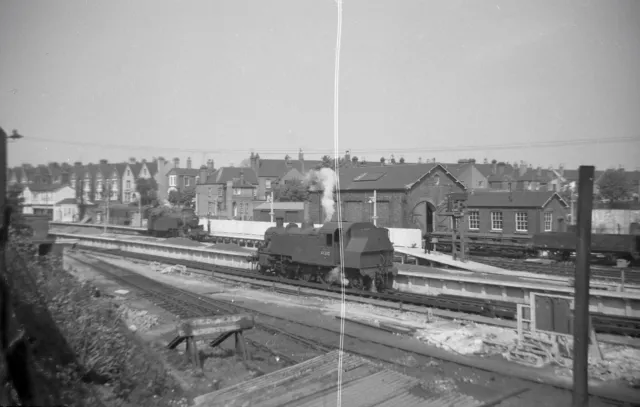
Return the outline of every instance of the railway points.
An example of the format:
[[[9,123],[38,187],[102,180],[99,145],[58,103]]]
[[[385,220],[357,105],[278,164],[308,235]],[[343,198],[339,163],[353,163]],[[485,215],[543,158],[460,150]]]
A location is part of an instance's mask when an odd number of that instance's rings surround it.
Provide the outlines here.
[[[555,372],[547,370],[533,372],[530,368],[517,366],[508,368],[506,363],[496,363],[476,357],[459,355],[430,347],[426,350],[425,345],[410,339],[386,334],[381,332],[377,333],[365,327],[359,328],[352,324],[347,324],[349,340],[345,343],[350,343],[355,340],[354,336],[365,334],[369,339],[373,339],[397,350],[405,352],[412,352],[413,361],[409,365],[414,366],[434,366],[433,362],[424,359],[425,355],[438,358],[443,358],[441,363],[460,363],[473,366],[479,369],[495,368],[499,373],[493,375],[493,380],[489,380],[488,383],[502,383],[502,376],[506,371],[511,376],[525,376],[530,380],[555,380],[554,385],[567,384],[567,379],[558,376]],[[211,294],[215,298],[224,298],[228,300],[235,298],[235,303],[247,308],[253,308],[268,314],[285,310],[303,321],[310,322],[309,312],[317,312],[318,307],[312,305],[305,310],[298,308],[293,300],[288,306],[284,305],[289,301],[282,301],[275,305],[268,302],[265,296],[258,295],[254,292],[243,297],[240,292],[230,292],[226,294]],[[389,348],[380,348],[368,341],[367,349],[362,356],[368,357],[386,354],[380,349],[391,349]],[[205,283],[193,283],[188,286],[175,283],[174,286],[196,289],[203,293],[212,288],[207,288]],[[608,385],[594,386],[594,391],[604,396]],[[167,279],[167,281],[175,281],[182,277],[163,276],[156,273],[156,279]],[[615,397],[624,397],[625,391],[615,391]],[[541,394],[550,392],[554,390],[540,388]],[[482,385],[484,379],[473,379],[477,384]],[[322,337],[325,335],[316,333],[315,337]],[[444,368],[448,373],[453,371],[449,368]],[[148,268],[148,274],[155,273]],[[484,366],[475,365],[476,362]],[[443,368],[442,364],[436,367]],[[608,394],[613,395],[614,391]],[[432,368],[427,368],[428,372]],[[483,375],[479,370],[479,375]]]

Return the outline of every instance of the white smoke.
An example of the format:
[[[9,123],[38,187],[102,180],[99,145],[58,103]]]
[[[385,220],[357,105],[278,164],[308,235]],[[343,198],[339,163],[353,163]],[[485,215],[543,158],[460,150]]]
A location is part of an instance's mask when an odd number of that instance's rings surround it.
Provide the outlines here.
[[[332,217],[335,212],[334,191],[337,181],[335,172],[330,168],[324,167],[317,171],[315,170],[310,170],[307,174],[306,181],[310,186],[320,184],[323,190],[323,194],[321,199],[321,203],[326,215],[324,223],[331,221]]]
[[[335,283],[345,285],[345,286],[349,284],[349,280],[345,278],[344,273],[343,275],[340,271],[340,267],[335,267],[325,275],[324,279],[328,284],[332,284]]]

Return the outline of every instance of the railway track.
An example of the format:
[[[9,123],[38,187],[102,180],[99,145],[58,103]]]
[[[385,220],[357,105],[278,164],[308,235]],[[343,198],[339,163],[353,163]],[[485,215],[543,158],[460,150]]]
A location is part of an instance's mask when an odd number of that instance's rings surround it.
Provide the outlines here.
[[[344,289],[345,293],[352,298],[363,297],[390,302],[452,311],[510,320],[516,320],[517,305],[512,302],[489,300],[451,295],[428,296],[424,295],[403,293],[392,291],[388,292],[374,293],[351,289]],[[266,276],[253,271],[248,271],[241,269],[179,259],[170,259],[158,256],[137,253],[123,252],[119,250],[91,248],[94,252],[111,254],[123,257],[136,258],[142,260],[183,265],[192,269],[204,271],[210,273],[217,273],[257,280],[286,284],[296,288],[301,287],[329,292],[342,293],[341,287],[328,286],[299,280],[290,280],[273,276]],[[602,333],[624,335],[634,337],[640,337],[640,319],[623,317],[617,317],[601,314],[592,314],[595,331]]]
[[[571,277],[575,276],[575,264],[570,264],[565,265],[559,264],[551,264],[547,265],[532,263],[527,263],[521,260],[498,259],[489,257],[479,256],[472,256],[473,260],[478,262],[497,267],[517,271],[522,271],[540,274],[547,274]],[[590,265],[591,279],[619,282],[621,282],[622,270],[617,268]],[[625,283],[636,284],[640,284],[640,271],[625,269]]]

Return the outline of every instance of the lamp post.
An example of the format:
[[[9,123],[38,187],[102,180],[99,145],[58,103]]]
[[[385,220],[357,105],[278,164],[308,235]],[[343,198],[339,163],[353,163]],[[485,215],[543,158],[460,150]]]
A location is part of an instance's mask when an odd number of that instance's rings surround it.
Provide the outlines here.
[[[373,203],[373,213],[372,220],[374,225],[377,226],[377,218],[378,220],[377,211],[377,192],[375,189],[373,192],[373,197],[369,197],[369,202],[372,203]]]
[[[274,221],[274,204],[273,195],[269,195],[270,209],[270,222],[273,223]]]

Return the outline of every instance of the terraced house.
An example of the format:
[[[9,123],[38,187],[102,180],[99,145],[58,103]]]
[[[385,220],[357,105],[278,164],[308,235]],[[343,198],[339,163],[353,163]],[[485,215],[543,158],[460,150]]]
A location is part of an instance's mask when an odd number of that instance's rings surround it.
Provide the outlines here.
[[[198,170],[192,168],[192,164],[191,157],[187,159],[187,168],[180,168],[180,163],[179,158],[174,158],[174,167],[167,172],[168,181],[167,196],[172,191],[176,191],[181,193],[188,190],[195,190],[196,186],[196,178],[199,174]]]
[[[258,181],[254,171],[250,168],[236,167],[222,167],[214,172],[209,171],[214,166],[211,161],[211,167],[202,166],[199,175],[199,183],[196,188],[196,212],[198,216],[222,219],[239,219],[250,220],[253,216],[254,204],[261,203],[256,201]]]
[[[141,162],[137,162],[134,158],[130,158],[129,162],[124,170],[122,179],[123,203],[137,202],[137,179],[155,179],[158,185],[158,198],[161,200],[166,198],[161,192],[165,187],[161,187],[161,185],[166,185],[166,177],[162,177],[157,169],[165,167],[165,161],[162,157],[148,163],[144,158]]]

